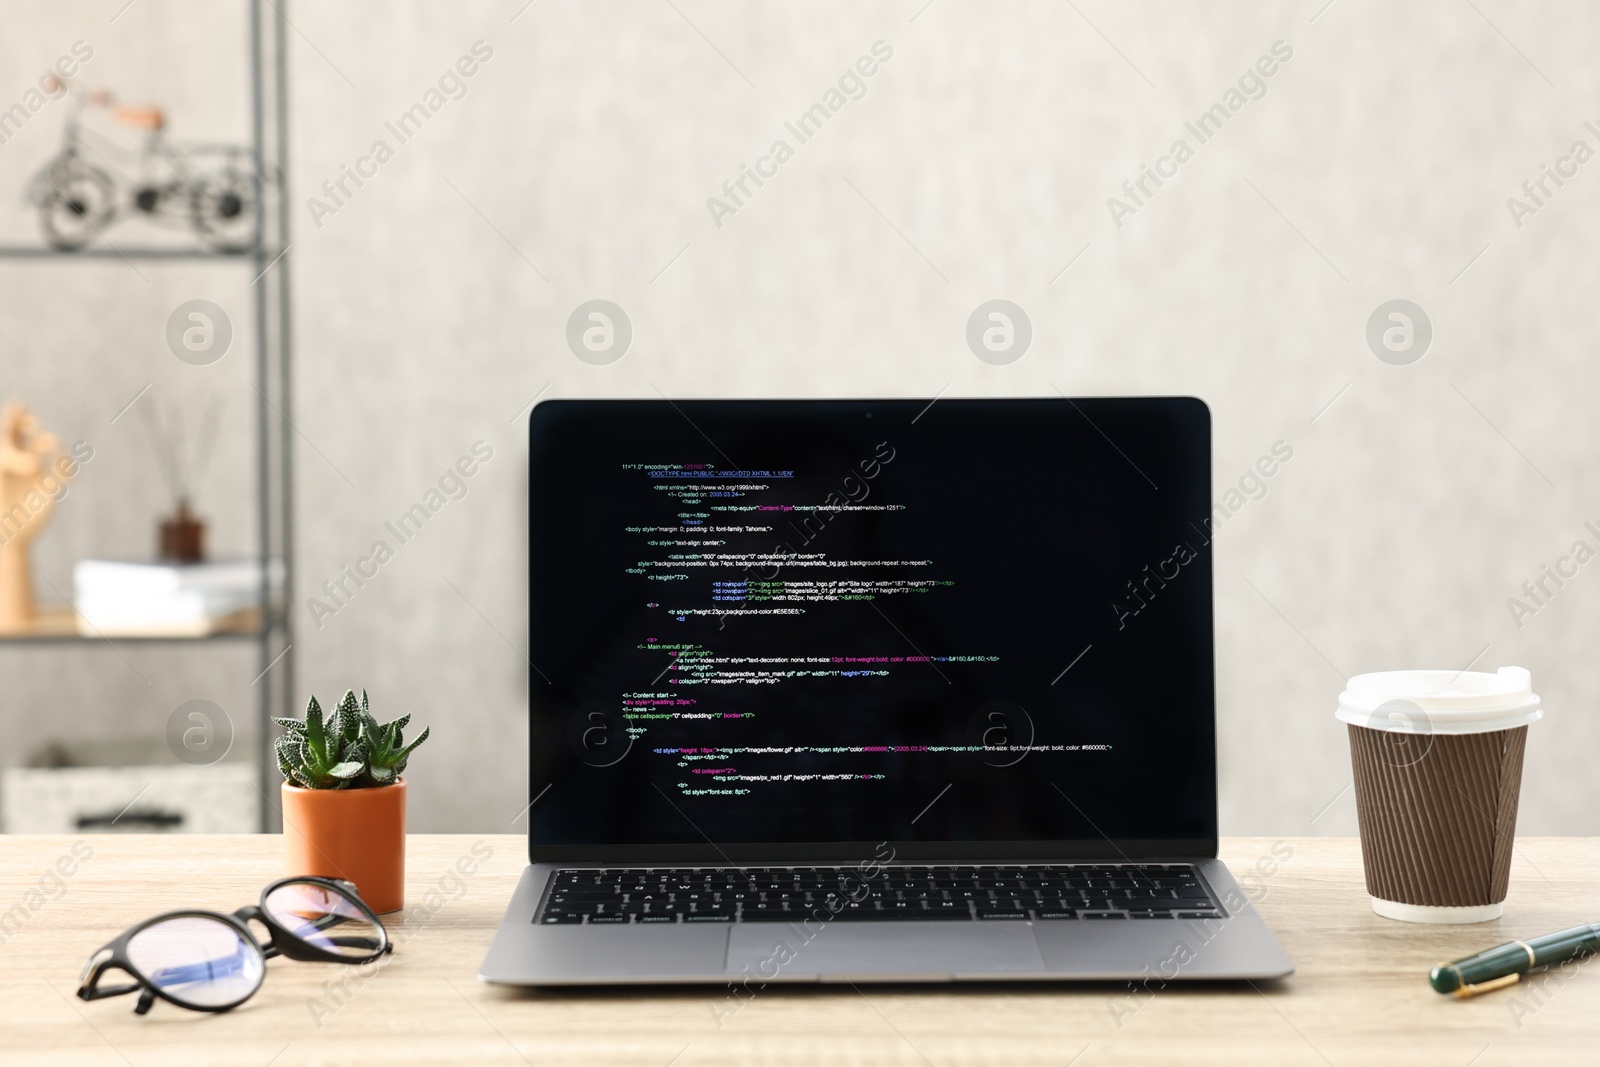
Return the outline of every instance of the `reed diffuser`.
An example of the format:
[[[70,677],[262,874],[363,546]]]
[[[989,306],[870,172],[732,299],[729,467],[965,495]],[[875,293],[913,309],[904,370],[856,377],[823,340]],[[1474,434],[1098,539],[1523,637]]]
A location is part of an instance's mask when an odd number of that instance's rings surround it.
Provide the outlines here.
[[[199,562],[204,559],[205,523],[190,508],[194,493],[214,451],[215,439],[222,404],[214,391],[209,397],[187,461],[181,466],[178,458],[182,433],[181,421],[174,412],[171,428],[150,405],[143,406],[144,423],[158,458],[174,503],[172,512],[159,521],[157,544],[160,560],[176,562]]]

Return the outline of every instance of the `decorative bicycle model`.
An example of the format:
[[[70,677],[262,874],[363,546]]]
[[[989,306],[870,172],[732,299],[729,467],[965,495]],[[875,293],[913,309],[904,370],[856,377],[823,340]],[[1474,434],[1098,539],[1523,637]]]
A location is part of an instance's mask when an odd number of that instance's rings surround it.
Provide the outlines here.
[[[63,148],[30,182],[27,199],[38,207],[45,240],[53,248],[71,251],[85,247],[121,216],[136,214],[157,222],[191,229],[205,247],[219,251],[243,251],[256,244],[262,176],[248,148],[222,145],[177,145],[166,140],[166,113],[158,107],[118,105],[108,90],[73,91]],[[116,124],[144,133],[138,148],[131,150],[83,126],[85,108],[107,108]],[[57,93],[68,86],[53,76],[45,91]]]

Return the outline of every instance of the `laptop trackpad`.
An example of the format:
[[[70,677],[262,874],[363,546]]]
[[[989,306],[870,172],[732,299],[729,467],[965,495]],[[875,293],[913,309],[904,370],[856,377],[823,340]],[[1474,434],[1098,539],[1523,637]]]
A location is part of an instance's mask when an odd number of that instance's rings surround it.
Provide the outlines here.
[[[1030,924],[1011,922],[922,922],[866,923],[851,921],[820,924],[741,923],[731,927],[726,970],[767,979],[807,976],[902,976],[918,978],[1041,971],[1045,968]]]

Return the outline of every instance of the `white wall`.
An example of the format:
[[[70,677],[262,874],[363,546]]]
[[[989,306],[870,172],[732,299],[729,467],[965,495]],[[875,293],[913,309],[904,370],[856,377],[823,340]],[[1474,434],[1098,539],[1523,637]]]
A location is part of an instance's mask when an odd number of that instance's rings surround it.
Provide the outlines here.
[[[365,683],[384,707],[436,725],[414,772],[416,829],[508,829],[524,803],[524,426],[517,412],[543,389],[547,396],[1197,393],[1213,406],[1218,493],[1281,439],[1295,454],[1216,541],[1223,831],[1228,833],[1354,832],[1347,748],[1331,710],[1345,674],[1406,666],[1527,665],[1549,711],[1530,737],[1521,828],[1528,833],[1599,833],[1589,755],[1600,741],[1591,635],[1600,621],[1600,567],[1587,567],[1518,628],[1505,601],[1599,522],[1593,304],[1600,163],[1588,164],[1519,229],[1505,201],[1580,138],[1599,151],[1594,9],[1577,4],[1534,10],[1508,3],[1132,5],[1101,3],[578,3],[292,4],[293,186],[300,201],[383,138],[398,151],[335,215],[295,214],[297,497],[301,595],[357,556],[479,438],[496,458],[348,607],[316,629],[303,613],[297,649],[302,685],[327,695]],[[35,397],[67,434],[97,430],[155,366],[173,372],[157,331],[172,303],[203,290],[169,268],[149,287],[111,267],[75,277],[101,309],[91,323],[43,269],[0,267],[0,385]],[[211,125],[242,93],[229,20],[171,0],[142,0],[108,24],[121,0],[38,7],[5,33],[0,95],[20,93],[32,71],[77,37],[95,41],[95,73],[171,104],[175,129]],[[59,581],[75,554],[144,539],[151,514],[130,434],[85,481],[40,562]],[[53,652],[72,676],[63,706],[100,729],[114,700],[157,722],[192,689],[247,691],[218,665],[199,682],[168,653],[144,653],[163,678],[146,688],[104,656]],[[720,229],[705,204],[880,39],[894,54],[851,101]],[[1134,215],[1115,226],[1105,202],[1175,139],[1280,39],[1294,57]],[[609,367],[579,362],[562,340],[568,313],[595,296],[617,301],[633,320],[632,349]],[[964,345],[967,315],[993,296],[1016,301],[1033,320],[1033,348],[1009,367],[981,363]],[[1418,302],[1436,331],[1426,356],[1408,367],[1380,363],[1363,340],[1368,315],[1394,297]],[[408,144],[383,130],[480,39],[494,55]],[[5,650],[7,734],[21,708],[61,684],[58,669]],[[0,207],[55,141],[41,122],[0,150]],[[111,335],[124,347],[88,378],[55,369],[62,348],[91,354]],[[209,507],[229,541],[236,493],[221,483]]]

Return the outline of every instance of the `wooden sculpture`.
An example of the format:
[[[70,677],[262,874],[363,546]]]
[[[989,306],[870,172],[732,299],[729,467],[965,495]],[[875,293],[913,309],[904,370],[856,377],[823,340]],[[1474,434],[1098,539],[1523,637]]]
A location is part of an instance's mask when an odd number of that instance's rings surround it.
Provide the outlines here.
[[[37,616],[28,557],[29,544],[45,524],[55,503],[66,492],[66,480],[72,467],[63,457],[56,437],[42,428],[37,418],[25,406],[13,401],[0,410],[0,631],[27,630]]]

